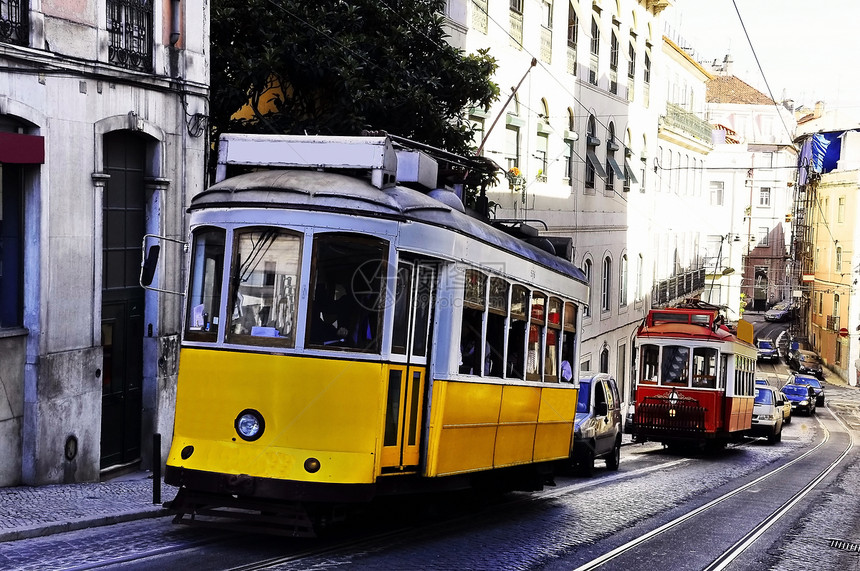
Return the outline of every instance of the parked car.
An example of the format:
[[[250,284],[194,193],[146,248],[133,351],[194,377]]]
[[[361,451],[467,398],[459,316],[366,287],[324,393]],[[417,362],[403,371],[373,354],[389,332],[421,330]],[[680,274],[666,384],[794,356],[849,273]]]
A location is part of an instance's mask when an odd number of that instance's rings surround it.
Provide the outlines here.
[[[784,404],[784,395],[773,387],[768,386],[756,385],[751,428],[749,433],[756,436],[766,436],[769,444],[781,441],[784,414],[783,410]]]
[[[789,382],[795,384],[800,384],[809,386],[813,388],[815,397],[815,401],[816,406],[824,406],[825,400],[824,388],[818,379],[814,376],[801,374],[797,374],[789,378]]]
[[[579,393],[575,417],[573,452],[573,459],[582,474],[592,475],[595,458],[605,459],[607,469],[617,470],[620,463],[622,420],[620,407],[621,401],[615,379],[606,372],[580,377]]]
[[[780,322],[789,320],[792,315],[792,310],[790,302],[779,302],[766,311],[764,316],[766,321]]]
[[[813,352],[799,349],[795,349],[788,352],[787,364],[792,369],[800,373],[813,375],[819,379],[823,379],[823,368],[818,356]]]
[[[783,424],[790,424],[792,420],[792,404],[790,400],[786,397],[784,393],[781,393],[783,404]]]
[[[761,338],[756,341],[757,353],[757,359],[759,360],[772,362],[779,361],[779,352],[775,342],[769,338]]]
[[[781,390],[791,407],[793,412],[798,412],[802,411],[809,415],[815,414],[816,408],[816,401],[813,388],[807,385],[801,385],[788,383]]]

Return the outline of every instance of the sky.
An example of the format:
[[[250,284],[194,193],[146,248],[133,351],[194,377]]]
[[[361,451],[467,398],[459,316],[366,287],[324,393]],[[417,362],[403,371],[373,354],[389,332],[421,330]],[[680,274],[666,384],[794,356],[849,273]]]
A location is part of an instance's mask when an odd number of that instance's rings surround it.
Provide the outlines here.
[[[676,42],[678,33],[685,41],[682,47],[693,47],[697,61],[721,60],[728,53],[734,62],[732,74],[769,95],[762,73],[775,100],[793,99],[796,105],[814,106],[817,101],[824,101],[827,109],[852,109],[860,114],[860,1],[849,0],[674,0],[675,7],[668,20],[674,31],[667,35]],[[760,72],[754,52],[762,68]]]

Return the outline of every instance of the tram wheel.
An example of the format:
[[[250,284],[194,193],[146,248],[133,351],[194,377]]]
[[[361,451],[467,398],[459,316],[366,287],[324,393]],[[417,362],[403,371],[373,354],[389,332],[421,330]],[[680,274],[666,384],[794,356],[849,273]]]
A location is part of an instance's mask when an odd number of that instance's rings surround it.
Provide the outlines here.
[[[610,455],[605,459],[606,465],[608,470],[614,471],[618,470],[620,463],[620,455],[621,445],[620,441],[616,441],[616,442]]]

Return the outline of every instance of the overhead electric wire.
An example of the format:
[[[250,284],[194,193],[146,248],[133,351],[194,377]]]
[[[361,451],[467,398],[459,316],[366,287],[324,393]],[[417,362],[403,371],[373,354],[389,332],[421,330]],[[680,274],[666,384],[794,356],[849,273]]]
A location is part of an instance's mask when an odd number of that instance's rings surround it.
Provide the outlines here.
[[[780,119],[781,123],[789,137],[789,140],[794,140],[794,136],[790,132],[779,110],[780,106],[774,97],[762,67],[761,63],[753,45],[745,24],[737,5],[736,0],[732,0],[732,3],[738,16],[739,21],[759,70],[770,97],[778,111],[777,115]]]

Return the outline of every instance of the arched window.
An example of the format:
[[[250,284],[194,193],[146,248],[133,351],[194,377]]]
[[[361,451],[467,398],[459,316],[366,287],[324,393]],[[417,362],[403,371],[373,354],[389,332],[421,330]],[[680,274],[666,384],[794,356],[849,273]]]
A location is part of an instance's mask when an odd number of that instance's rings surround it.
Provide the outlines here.
[[[569,179],[570,185],[573,186],[574,175],[573,166],[574,148],[575,142],[578,137],[575,131],[574,114],[573,110],[569,108],[568,111],[568,122],[567,129],[564,135],[564,141],[565,147],[564,151],[565,155],[565,160],[564,177]]]
[[[599,146],[601,141],[597,136],[596,127],[597,123],[594,116],[590,114],[587,126],[587,137],[586,139],[587,149],[585,165],[585,187],[589,189],[595,188],[596,175],[606,179],[606,173],[603,168],[602,164],[597,155],[596,150]]]
[[[586,259],[583,264],[583,271],[585,275],[587,283],[591,286],[592,284],[592,263],[590,259]],[[585,306],[583,312],[584,317],[591,317],[590,302],[590,298]],[[589,291],[589,297],[591,294],[591,288]]]
[[[599,360],[599,372],[604,373],[609,373],[609,347],[604,345],[601,350]]]
[[[603,261],[603,269],[601,293],[601,311],[610,311],[610,299],[611,279],[612,265],[610,257],[606,256]]]
[[[628,275],[628,259],[625,253],[621,258],[619,272],[619,305],[623,306],[627,305]]]
[[[535,157],[537,160],[537,180],[542,181],[546,181],[548,169],[549,126],[549,114],[548,105],[545,99],[541,100],[543,110],[540,120],[537,125]]]
[[[599,10],[596,6],[592,15],[591,32],[590,58],[589,71],[589,83],[596,85],[598,84],[599,51],[600,45]]]
[[[506,119],[506,133],[504,155],[506,163],[506,169],[509,170],[515,167],[519,167],[520,149],[520,127],[524,124],[524,120],[519,117],[519,101],[515,95],[513,102],[513,112],[508,113]]]
[[[606,174],[607,172],[605,190],[613,190],[616,176],[615,169],[613,169],[613,164],[615,151],[618,147],[614,141],[615,135],[615,129],[614,124],[610,121],[608,128],[608,134],[606,146]]]
[[[838,272],[842,272],[842,248],[841,246],[837,246],[836,251],[836,266],[835,270]]]

